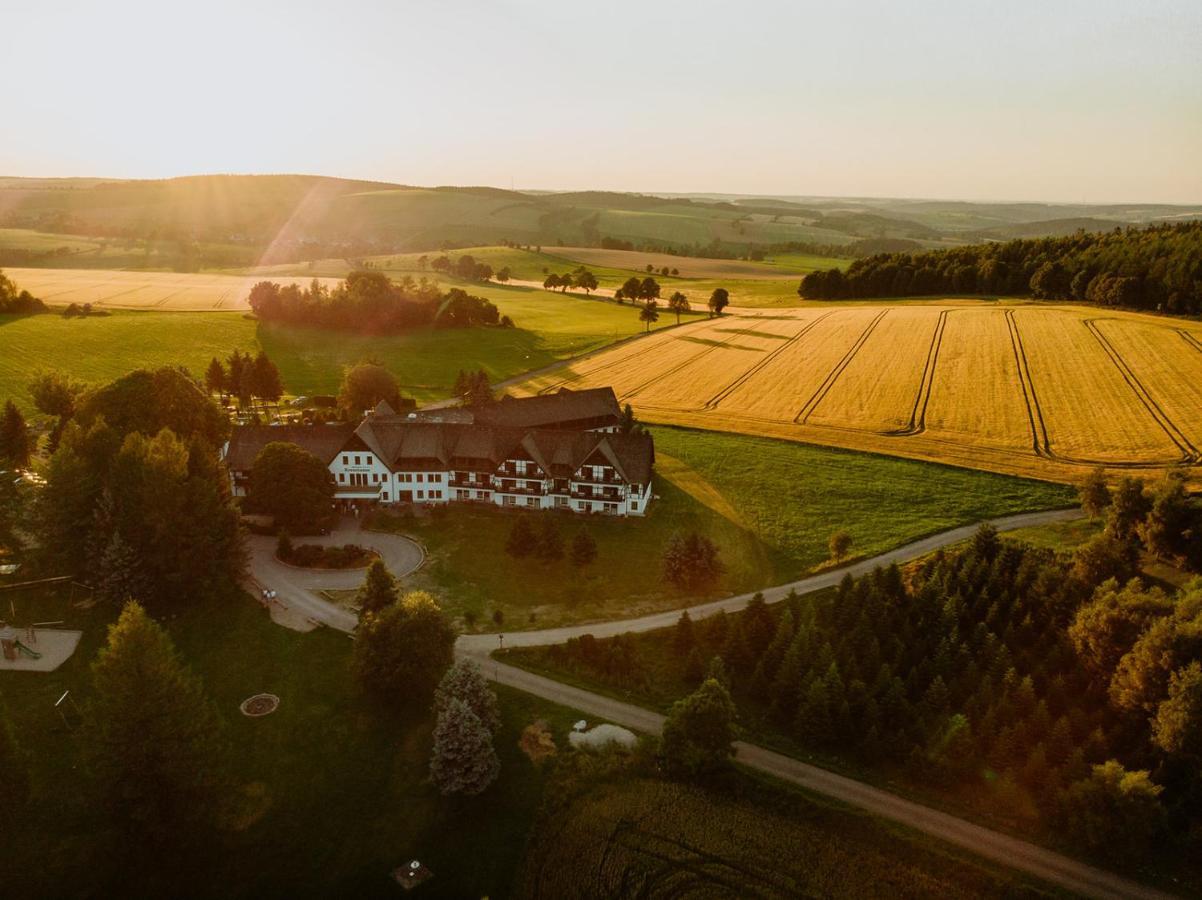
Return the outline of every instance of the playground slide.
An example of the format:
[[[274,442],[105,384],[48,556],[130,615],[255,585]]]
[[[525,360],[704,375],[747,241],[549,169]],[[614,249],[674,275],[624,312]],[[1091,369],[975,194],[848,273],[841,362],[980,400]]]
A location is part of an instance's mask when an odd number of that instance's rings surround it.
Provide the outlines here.
[[[33,650],[19,641],[15,641],[15,647],[19,652],[32,659],[40,659],[42,654]]]

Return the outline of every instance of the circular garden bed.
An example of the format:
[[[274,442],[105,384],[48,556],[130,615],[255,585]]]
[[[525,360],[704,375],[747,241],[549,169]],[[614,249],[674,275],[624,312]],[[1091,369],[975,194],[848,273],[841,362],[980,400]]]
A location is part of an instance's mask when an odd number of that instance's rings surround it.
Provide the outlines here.
[[[304,568],[335,569],[350,569],[366,567],[378,557],[378,552],[356,544],[334,545],[329,546],[310,544],[301,544],[284,548],[277,547],[277,558],[286,564]]]
[[[251,696],[243,701],[240,707],[241,712],[248,717],[260,717],[273,713],[278,707],[280,701],[277,695],[262,693]]]

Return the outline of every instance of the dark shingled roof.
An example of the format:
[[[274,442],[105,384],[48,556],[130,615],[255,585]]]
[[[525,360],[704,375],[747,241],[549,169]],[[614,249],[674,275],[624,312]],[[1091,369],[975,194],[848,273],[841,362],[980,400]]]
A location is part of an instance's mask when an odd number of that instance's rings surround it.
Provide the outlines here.
[[[248,471],[262,448],[273,441],[291,442],[308,450],[328,465],[340,451],[369,450],[393,469],[414,469],[492,471],[508,458],[529,458],[552,477],[567,477],[594,456],[615,468],[629,483],[648,484],[654,461],[653,441],[649,435],[626,435],[580,430],[585,427],[600,427],[617,422],[621,412],[611,387],[580,391],[562,390],[555,394],[508,400],[459,412],[471,412],[471,421],[438,422],[389,413],[383,404],[358,424],[234,427],[226,459],[232,471]]]
[[[577,391],[563,388],[554,393],[522,398],[505,398],[490,405],[469,407],[477,424],[511,428],[551,428],[576,426],[580,423],[592,422],[597,424],[585,427],[599,427],[605,424],[616,424],[622,412],[611,386]]]
[[[229,468],[234,471],[248,471],[259,453],[268,443],[279,442],[292,443],[307,450],[328,465],[354,435],[354,425],[347,423],[323,425],[243,426],[233,428],[226,457]]]
[[[529,457],[546,473],[562,477],[574,472],[592,456],[598,454],[630,483],[648,483],[654,461],[653,442],[651,436],[580,431],[517,429],[446,423],[411,422],[402,417],[372,417],[364,420],[355,431],[355,436],[394,470],[427,468],[493,470],[505,459]]]

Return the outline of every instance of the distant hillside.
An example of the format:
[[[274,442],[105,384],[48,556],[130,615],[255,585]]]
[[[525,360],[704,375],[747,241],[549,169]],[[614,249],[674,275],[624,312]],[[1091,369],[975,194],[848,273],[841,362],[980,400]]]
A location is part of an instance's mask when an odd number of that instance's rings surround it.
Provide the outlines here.
[[[307,175],[213,175],[154,180],[0,178],[0,228],[21,231],[20,243],[10,264],[55,265],[48,254],[44,261],[36,248],[63,246],[47,235],[124,242],[117,253],[110,242],[104,252],[117,261],[154,260],[155,266],[189,268],[248,258],[269,263],[506,243],[551,246],[602,246],[723,258],[745,257],[759,251],[839,255],[899,245],[881,242],[913,241],[926,248],[958,245],[968,241],[1067,234],[1079,228],[1105,231],[1117,225],[1202,216],[1202,207],[1154,205],[1089,206],[1054,204],[1005,204],[911,200],[703,195],[657,195],[594,191],[558,192],[515,191],[483,186],[429,188]]]
[[[973,239],[988,240],[1006,240],[1018,238],[1057,237],[1072,235],[1079,231],[1088,232],[1099,232],[1106,231],[1122,226],[1117,221],[1094,217],[1070,217],[1070,218],[1046,220],[1019,223],[982,230],[971,233]]]

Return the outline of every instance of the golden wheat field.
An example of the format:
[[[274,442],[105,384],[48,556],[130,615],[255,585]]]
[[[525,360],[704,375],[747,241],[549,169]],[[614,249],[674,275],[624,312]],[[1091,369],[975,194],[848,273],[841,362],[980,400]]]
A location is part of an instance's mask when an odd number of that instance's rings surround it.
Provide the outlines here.
[[[124,309],[154,309],[166,311],[246,310],[249,291],[263,276],[73,269],[6,268],[5,273],[21,287],[49,304],[60,306],[72,303],[88,303],[101,308]],[[308,284],[312,279],[273,276],[273,280],[288,283]],[[339,283],[339,279],[321,277],[320,281],[331,287]]]
[[[1202,466],[1202,326],[1180,320],[1072,306],[950,303],[942,305],[881,305],[829,306],[759,314],[749,311],[671,329],[538,375],[517,386],[516,393],[538,393],[569,387],[609,385],[647,421],[766,435],[1056,479],[1079,476],[1088,466],[1153,470],[1173,466]]]

